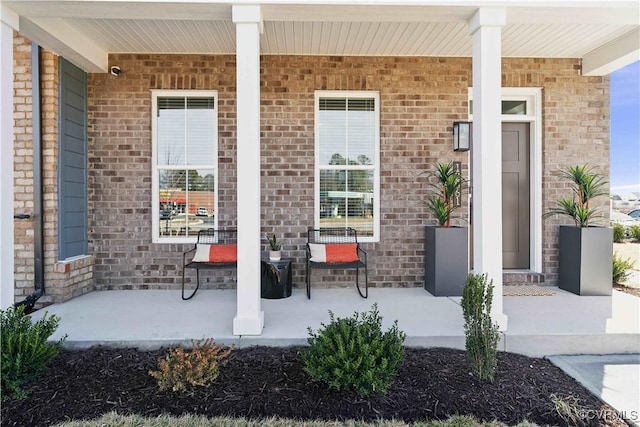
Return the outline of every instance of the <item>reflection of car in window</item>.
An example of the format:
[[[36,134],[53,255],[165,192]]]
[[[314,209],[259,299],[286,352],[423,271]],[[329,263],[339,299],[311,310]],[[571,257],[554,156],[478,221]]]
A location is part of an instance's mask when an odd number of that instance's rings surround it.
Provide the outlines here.
[[[640,209],[635,209],[629,212],[628,211],[628,215],[635,219],[636,221],[640,221]]]
[[[196,216],[208,216],[208,211],[207,209],[203,207],[199,207],[196,212]]]
[[[169,220],[171,215],[171,211],[169,210],[161,210],[160,213],[160,220]]]

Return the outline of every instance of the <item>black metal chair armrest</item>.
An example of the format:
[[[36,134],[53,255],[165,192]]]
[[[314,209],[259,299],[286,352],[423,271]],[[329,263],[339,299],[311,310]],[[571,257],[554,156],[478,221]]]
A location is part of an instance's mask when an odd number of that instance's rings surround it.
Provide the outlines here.
[[[362,261],[362,258],[360,257],[360,253],[364,259],[364,263],[366,266],[367,262],[367,252],[358,245],[357,248],[357,252],[359,255],[359,257]]]

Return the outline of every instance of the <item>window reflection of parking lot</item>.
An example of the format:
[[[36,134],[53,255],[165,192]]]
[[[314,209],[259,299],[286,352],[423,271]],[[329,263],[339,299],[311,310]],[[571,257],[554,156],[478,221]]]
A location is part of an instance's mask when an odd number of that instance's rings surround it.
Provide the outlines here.
[[[187,228],[185,214],[180,214],[175,216],[170,215],[168,219],[160,219],[160,236],[183,236],[187,235]],[[197,217],[194,215],[189,215],[188,220],[188,235],[197,235],[199,230],[214,227],[214,217],[213,215],[205,217]]]

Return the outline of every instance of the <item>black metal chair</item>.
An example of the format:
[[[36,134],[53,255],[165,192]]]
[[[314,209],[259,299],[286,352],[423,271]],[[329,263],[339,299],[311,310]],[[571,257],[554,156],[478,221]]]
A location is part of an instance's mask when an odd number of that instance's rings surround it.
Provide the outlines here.
[[[308,237],[306,247],[306,286],[308,299],[310,299],[311,279],[311,270],[315,268],[320,269],[356,269],[356,287],[361,297],[368,298],[368,286],[367,253],[360,246],[357,240],[357,233],[355,229],[351,228],[323,228],[321,229],[308,229]],[[352,258],[345,261],[333,261],[331,260],[319,261],[313,259],[312,248],[316,249],[319,247],[310,245],[355,245],[355,250]],[[363,295],[360,287],[359,278],[359,272],[362,267],[364,269],[365,277],[365,291]],[[348,253],[351,249],[345,247]]]
[[[198,245],[237,245],[237,229],[215,229],[211,228],[198,231],[197,241],[194,248],[183,253],[182,290],[182,299],[187,300],[192,298],[199,288],[200,282],[199,271],[202,269],[237,269],[237,252],[234,260],[223,261],[219,262],[215,261],[194,261],[193,259],[196,254]],[[196,287],[188,297],[185,297],[185,269],[192,268],[196,270]],[[227,247],[228,251],[233,248]],[[191,260],[187,262],[187,257]],[[194,254],[189,256],[192,252]]]

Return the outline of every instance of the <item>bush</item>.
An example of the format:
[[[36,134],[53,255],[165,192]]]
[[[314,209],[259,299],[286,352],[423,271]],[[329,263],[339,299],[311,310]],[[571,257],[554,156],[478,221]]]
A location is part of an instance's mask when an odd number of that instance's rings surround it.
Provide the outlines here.
[[[498,327],[492,320],[490,316],[493,293],[493,282],[487,283],[487,275],[468,274],[463,292],[461,304],[463,310],[465,335],[466,339],[465,344],[467,356],[471,364],[474,375],[482,380],[493,381],[497,364],[497,346],[499,339]]]
[[[1,387],[3,400],[10,397],[23,398],[28,395],[22,387],[45,370],[47,364],[59,353],[66,335],[57,342],[52,344],[47,343],[48,338],[55,332],[61,319],[55,316],[47,316],[46,311],[43,318],[33,323],[31,317],[24,314],[24,306],[12,307],[5,310],[0,310],[0,341],[1,353],[0,357]]]
[[[398,329],[397,320],[387,332],[383,333],[381,329],[381,318],[378,312],[377,304],[374,304],[370,312],[360,314],[355,312],[352,318],[335,318],[333,313],[329,310],[330,322],[327,326],[323,324],[316,334],[308,327],[310,336],[308,340],[309,348],[302,353],[305,370],[311,377],[324,382],[334,389],[353,389],[361,396],[366,396],[372,393],[384,394],[393,381],[398,366],[404,357],[403,343],[406,335]]]
[[[613,238],[614,242],[619,243],[623,242],[623,241],[626,236],[626,230],[625,228],[622,224],[616,223],[613,226]]]
[[[638,225],[634,225],[629,228],[631,238],[635,241],[640,241],[640,224],[636,224]]]
[[[616,251],[613,256],[613,269],[612,280],[615,285],[626,280],[630,275],[629,270],[633,269],[635,263],[629,258],[625,259],[619,258]]]
[[[234,346],[229,347],[217,346],[212,339],[192,341],[193,347],[191,351],[186,351],[180,347],[170,349],[166,356],[158,362],[159,371],[149,371],[149,374],[157,380],[161,391],[169,389],[176,391],[184,391],[190,386],[204,386],[213,382],[219,375],[220,367],[227,363]]]

